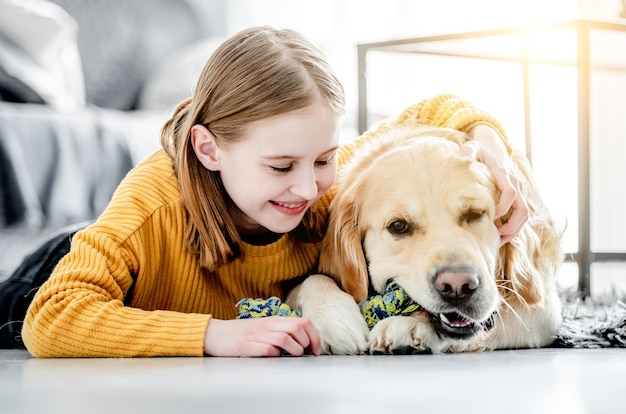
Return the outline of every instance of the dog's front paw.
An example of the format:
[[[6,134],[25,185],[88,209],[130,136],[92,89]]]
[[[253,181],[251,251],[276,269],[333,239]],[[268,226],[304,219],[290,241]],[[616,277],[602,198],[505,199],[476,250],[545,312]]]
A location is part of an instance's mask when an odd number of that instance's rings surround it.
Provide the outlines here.
[[[302,316],[310,319],[318,332],[321,340],[321,349],[323,354],[337,354],[350,355],[367,353],[369,349],[369,329],[354,298],[340,289],[334,281],[323,275],[311,275],[302,284],[292,291],[288,297],[288,301],[302,311]]]
[[[322,354],[336,354],[350,355],[367,353],[369,349],[369,329],[363,318],[358,306],[352,297],[344,292],[336,291],[331,294],[332,298],[320,306],[303,310],[303,316],[310,318],[320,335]]]
[[[370,353],[380,353],[391,354],[400,352],[404,354],[407,348],[420,352],[430,351],[434,353],[439,353],[444,349],[445,345],[439,337],[428,324],[415,317],[409,316],[393,316],[382,320],[375,325],[370,334]]]

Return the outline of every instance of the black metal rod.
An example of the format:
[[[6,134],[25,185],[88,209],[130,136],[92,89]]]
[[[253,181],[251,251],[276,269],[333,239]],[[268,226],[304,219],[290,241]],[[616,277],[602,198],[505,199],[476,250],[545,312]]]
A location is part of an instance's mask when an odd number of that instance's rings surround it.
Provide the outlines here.
[[[578,253],[577,258],[579,269],[579,296],[584,297],[590,296],[590,277],[592,257],[590,245],[590,129],[590,39],[588,27],[582,25],[578,28],[577,39],[577,69],[578,91]]]

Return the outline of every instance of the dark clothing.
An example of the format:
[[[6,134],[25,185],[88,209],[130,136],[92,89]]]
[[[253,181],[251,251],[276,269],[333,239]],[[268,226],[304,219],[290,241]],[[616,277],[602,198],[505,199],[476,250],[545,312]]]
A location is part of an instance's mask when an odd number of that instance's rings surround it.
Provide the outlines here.
[[[21,339],[21,330],[26,312],[38,289],[49,277],[58,262],[69,252],[72,238],[75,233],[85,227],[85,222],[65,228],[54,235],[40,246],[36,251],[26,257],[9,278],[0,283],[0,349],[8,349],[12,348],[25,349],[25,346]]]

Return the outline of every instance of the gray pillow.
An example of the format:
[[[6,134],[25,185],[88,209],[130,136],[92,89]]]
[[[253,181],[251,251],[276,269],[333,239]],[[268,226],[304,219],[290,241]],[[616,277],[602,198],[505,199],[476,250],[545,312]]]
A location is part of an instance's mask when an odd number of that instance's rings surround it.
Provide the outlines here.
[[[144,83],[140,92],[137,106],[141,109],[172,109],[181,101],[191,96],[195,88],[197,81],[206,62],[217,47],[225,40],[221,37],[211,37],[192,44],[163,58],[156,64]]]
[[[14,101],[45,103],[60,110],[72,110],[85,105],[85,97],[82,70],[76,39],[77,25],[73,18],[57,5],[47,0],[2,0],[0,4],[0,86],[2,96]]]
[[[176,0],[52,0],[60,5],[75,18],[79,26],[78,45],[83,65],[87,102],[100,107],[126,110],[135,109],[138,93],[145,78],[154,67],[162,62],[163,57],[202,37],[201,30],[203,16],[198,16],[186,1]]]

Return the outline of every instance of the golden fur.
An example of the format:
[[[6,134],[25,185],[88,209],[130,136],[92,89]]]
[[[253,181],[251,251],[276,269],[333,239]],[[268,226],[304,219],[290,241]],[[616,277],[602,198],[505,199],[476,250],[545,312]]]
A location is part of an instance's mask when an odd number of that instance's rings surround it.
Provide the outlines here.
[[[322,244],[320,272],[333,278],[354,300],[350,300],[322,275],[310,278],[289,297],[318,328],[326,353],[388,352],[407,347],[437,352],[547,346],[561,323],[560,303],[556,287],[556,272],[562,260],[561,236],[540,197],[527,159],[515,150],[512,155],[530,211],[529,221],[512,241],[502,246],[494,219],[495,207],[499,194],[486,166],[461,155],[460,147],[468,138],[457,131],[419,126],[395,128],[383,131],[357,152],[351,162],[342,169],[337,185],[337,194],[331,205],[329,228]],[[393,277],[424,310],[409,317],[397,316],[384,319],[369,332],[358,319],[356,303],[366,299],[370,284],[378,294],[382,292],[387,281]]]

